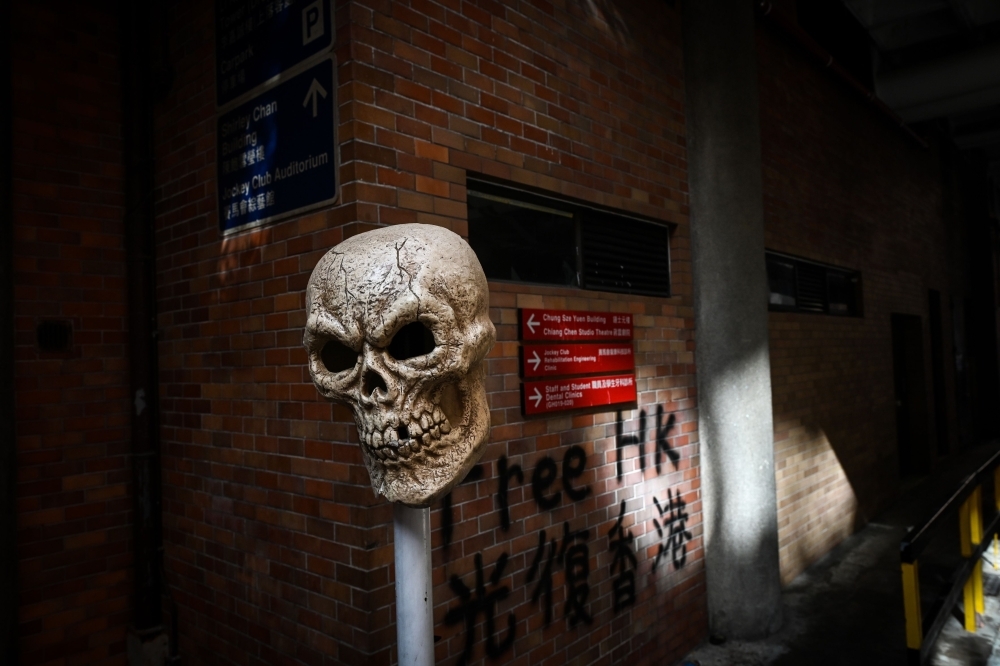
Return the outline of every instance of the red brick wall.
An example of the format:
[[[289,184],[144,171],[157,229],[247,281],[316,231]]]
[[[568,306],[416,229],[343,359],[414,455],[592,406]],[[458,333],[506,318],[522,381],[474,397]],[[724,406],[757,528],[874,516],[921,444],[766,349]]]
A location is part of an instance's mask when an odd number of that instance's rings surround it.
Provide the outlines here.
[[[782,576],[786,582],[869,519],[897,494],[898,476],[890,313],[918,314],[923,319],[928,406],[932,406],[928,318],[928,287],[945,294],[945,349],[950,349],[947,298],[961,287],[949,279],[948,257],[954,243],[949,238],[938,149],[922,149],[845,85],[815,65],[798,47],[769,28],[758,31],[766,247],[862,272],[864,318],[782,313],[770,313],[770,326],[779,530]],[[928,414],[927,433],[933,433],[932,413]],[[952,382],[950,362],[945,363],[949,387]]]
[[[319,256],[343,238],[379,224],[425,221],[466,234],[466,174],[481,173],[676,223],[671,254],[675,297],[663,299],[491,284],[491,312],[500,340],[490,357],[488,386],[493,428],[481,478],[454,491],[452,541],[445,550],[442,508],[433,509],[437,657],[443,664],[456,662],[464,647],[464,625],[444,622],[458,602],[450,577],[473,587],[477,552],[489,577],[502,552],[509,555],[498,584],[510,593],[497,607],[498,641],[514,613],[516,641],[500,660],[513,663],[667,663],[679,656],[705,634],[693,355],[679,14],[661,2],[628,3],[615,13],[608,2],[374,1],[336,3],[342,203],[329,210],[230,237],[220,237],[216,212],[212,10],[206,3],[179,2],[171,19],[172,62],[178,77],[157,118],[159,293],[164,439],[164,512],[167,578],[180,607],[181,652],[191,664],[388,663],[395,660],[391,507],[372,495],[348,410],[321,402],[307,375],[301,341],[304,285]],[[516,307],[550,307],[634,312],[640,400],[651,431],[658,404],[677,419],[667,441],[681,455],[677,468],[667,461],[659,474],[652,464],[653,436],[646,432],[647,470],[639,471],[636,446],[626,447],[622,481],[617,480],[614,412],[600,411],[526,421],[520,414],[517,370]],[[589,608],[594,624],[570,627],[564,615],[565,575],[560,564],[553,569],[553,621],[547,629],[527,578],[541,531],[561,542],[566,521],[574,531],[589,529]],[[543,456],[560,465],[570,445],[584,447],[589,498],[540,511],[531,496],[531,476]],[[613,611],[609,532],[625,499],[624,527],[635,537],[637,603],[629,610]],[[688,540],[682,568],[667,558],[651,571],[660,544],[653,498],[665,503],[668,489],[686,501]],[[501,455],[524,468],[525,482],[510,485],[511,531],[498,528],[497,465]],[[486,662],[480,615],[471,662]],[[639,409],[625,411],[624,433],[638,430]]]
[[[128,414],[124,304],[125,299],[122,224],[120,110],[116,7],[112,2],[85,3],[56,2],[12,4],[13,61],[15,277],[18,541],[20,600],[19,616],[22,664],[123,664],[130,591],[130,501],[128,495]],[[35,326],[48,319],[72,323],[72,349],[67,353],[41,353],[36,344]]]
[[[492,433],[479,476],[455,488],[449,512],[437,505],[432,512],[437,659],[452,664],[466,649],[459,590],[474,587],[478,555],[488,578],[505,561],[493,590],[508,591],[495,607],[498,641],[513,616],[515,639],[498,660],[509,663],[657,663],[674,661],[705,634],[702,548],[679,14],[663,2],[432,0],[336,2],[341,203],[331,209],[230,237],[220,237],[216,212],[214,38],[212,4],[186,0],[171,6],[170,45],[175,84],[157,110],[157,217],[167,583],[180,607],[181,654],[193,664],[389,663],[395,659],[391,509],[371,492],[348,409],[321,402],[307,375],[301,341],[304,285],[318,258],[338,241],[376,225],[414,221],[442,225],[466,235],[466,176],[472,172],[671,222],[674,297],[662,299],[491,283],[491,313],[499,338],[488,362]],[[116,5],[59,3],[49,8],[14,7],[15,216],[20,617],[24,663],[122,663],[130,588],[127,414]],[[789,44],[762,30],[759,41],[766,239],[772,249],[863,271],[865,318],[771,314],[771,349],[782,574],[787,581],[880,509],[896,492],[897,478],[889,313],[910,313],[927,318],[927,288],[962,297],[947,260],[946,199],[936,152],[919,148]],[[624,447],[620,479],[614,411],[598,410],[527,420],[520,413],[516,319],[519,306],[631,312],[635,317],[639,406],[623,413],[625,435],[637,433],[643,411],[646,469],[640,468],[637,446]],[[567,566],[554,562],[550,625],[529,576],[542,532],[562,546],[564,528],[586,531],[590,624],[574,625],[566,616]],[[541,509],[530,480],[547,457],[558,469],[573,445],[585,453],[587,498]],[[611,530],[625,501],[624,528],[634,537],[636,603],[616,612]],[[664,538],[654,522],[669,494],[683,498],[690,535],[682,565],[669,551],[652,571]],[[65,355],[38,352],[34,328],[45,318],[71,322],[74,346]],[[667,439],[680,461],[653,466],[656,408],[677,420]],[[525,474],[509,488],[510,530],[500,526],[500,459]],[[470,662],[487,663],[484,615],[478,615]]]

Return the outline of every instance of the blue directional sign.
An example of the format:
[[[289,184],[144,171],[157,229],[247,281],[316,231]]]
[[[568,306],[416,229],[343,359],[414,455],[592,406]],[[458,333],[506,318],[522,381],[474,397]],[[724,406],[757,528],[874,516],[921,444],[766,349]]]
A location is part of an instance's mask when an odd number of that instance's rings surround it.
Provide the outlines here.
[[[335,132],[336,87],[334,61],[329,58],[261,93],[251,100],[220,116],[217,121],[219,209],[220,228],[224,233],[248,228],[334,202],[337,197],[337,162]]]
[[[330,49],[334,38],[332,9],[330,0],[216,0],[216,38],[217,104],[222,106],[299,63]]]

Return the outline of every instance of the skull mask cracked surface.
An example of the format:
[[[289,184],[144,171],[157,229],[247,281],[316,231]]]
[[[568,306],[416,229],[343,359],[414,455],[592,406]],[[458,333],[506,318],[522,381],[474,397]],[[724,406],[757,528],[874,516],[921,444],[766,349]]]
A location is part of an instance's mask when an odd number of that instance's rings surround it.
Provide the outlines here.
[[[311,378],[323,396],[352,406],[364,460],[374,491],[392,501],[414,506],[427,506],[457,484],[482,455],[489,431],[489,412],[486,400],[484,359],[495,341],[495,329],[488,315],[488,288],[484,273],[471,247],[458,234],[432,225],[404,224],[370,231],[347,239],[329,251],[316,266],[307,285],[307,320],[304,338]]]

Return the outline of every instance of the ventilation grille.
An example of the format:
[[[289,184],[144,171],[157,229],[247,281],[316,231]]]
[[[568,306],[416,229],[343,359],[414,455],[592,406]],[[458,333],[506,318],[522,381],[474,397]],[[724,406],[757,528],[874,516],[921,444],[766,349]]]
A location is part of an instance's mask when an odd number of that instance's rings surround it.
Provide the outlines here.
[[[627,218],[607,216],[592,212],[584,218],[581,223],[583,270],[583,286],[588,289],[615,292],[662,296],[670,296],[669,233],[668,227]]]
[[[572,286],[585,289],[666,297],[670,297],[670,225],[608,210],[599,209],[586,204],[470,177],[468,181],[468,208],[469,242],[479,258],[488,279],[507,280],[518,282]]]
[[[797,303],[798,309],[810,312],[826,312],[826,270],[822,267],[804,263],[800,263],[796,270],[797,278]]]
[[[859,272],[816,263],[806,259],[775,253],[768,251],[766,257],[769,288],[769,308],[773,310],[802,312],[861,317],[861,276]]]

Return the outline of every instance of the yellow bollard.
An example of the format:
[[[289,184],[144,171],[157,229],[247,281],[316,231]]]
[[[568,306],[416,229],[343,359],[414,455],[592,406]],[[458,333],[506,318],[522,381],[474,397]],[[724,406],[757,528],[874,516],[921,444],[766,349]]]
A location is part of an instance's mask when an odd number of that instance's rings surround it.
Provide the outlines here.
[[[994,495],[996,510],[1000,513],[1000,466],[997,466],[994,470]],[[993,566],[994,570],[1000,569],[1000,535],[994,534],[994,549]]]
[[[970,575],[963,588],[964,625],[967,632],[976,633],[975,597],[973,587],[973,582]]]
[[[971,519],[973,494],[962,503],[959,513],[961,555],[966,558],[970,557],[972,552],[971,538],[972,534],[972,523]],[[973,574],[965,582],[963,588],[963,604],[965,620],[964,625],[966,630],[973,633],[976,631],[976,599]]]
[[[919,650],[922,644],[923,633],[919,589],[919,583],[918,562],[911,563],[901,563],[904,598],[904,605],[907,647]]]
[[[976,612],[981,613],[985,613],[985,606],[982,565],[981,561],[977,561],[972,574],[974,587],[975,603]]]
[[[977,486],[971,496],[972,503],[970,513],[970,534],[972,545],[977,547],[982,541],[983,536],[982,517],[982,497],[981,486]],[[985,603],[983,586],[982,561],[977,557],[972,573],[976,612],[985,614]]]
[[[982,540],[982,512],[981,508],[982,504],[981,486],[979,486],[969,495],[970,507],[970,539],[973,546],[978,545]]]

